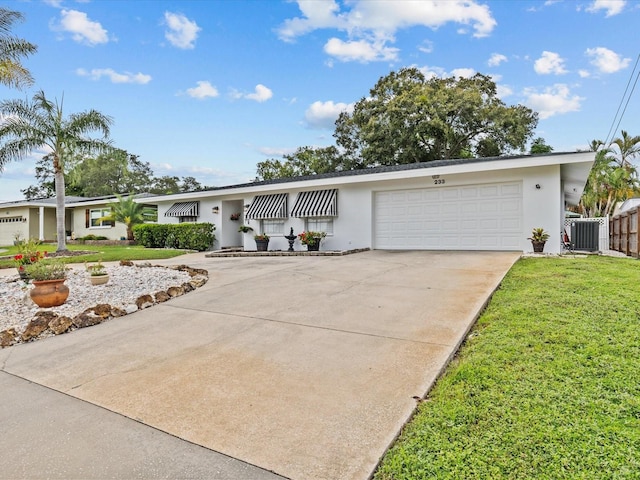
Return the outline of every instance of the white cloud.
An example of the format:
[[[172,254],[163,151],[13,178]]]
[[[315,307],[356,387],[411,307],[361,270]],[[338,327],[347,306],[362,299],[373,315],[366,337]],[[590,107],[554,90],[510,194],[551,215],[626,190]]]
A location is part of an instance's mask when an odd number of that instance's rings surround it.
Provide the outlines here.
[[[335,103],[332,101],[320,102],[322,101],[316,101],[309,106],[305,113],[305,122],[310,128],[319,129],[333,129],[335,125],[335,122],[341,112],[345,112],[352,113],[354,108],[354,104],[339,103]]]
[[[122,83],[145,84],[150,83],[152,76],[140,73],[134,74],[127,72],[119,73],[110,68],[100,69],[92,69],[89,71],[79,67],[76,71],[77,75],[89,77],[93,80],[98,80],[104,76],[109,78],[112,83]]]
[[[90,45],[95,45],[109,42],[107,29],[106,31],[99,22],[89,20],[86,13],[75,10],[67,10],[65,9],[61,11],[60,30],[71,33],[74,41]]]
[[[255,88],[254,93],[244,93],[235,89],[231,89],[229,95],[233,99],[242,99],[253,100],[261,103],[268,100],[272,98],[273,94],[272,90],[262,84],[258,84]]]
[[[193,49],[199,32],[201,29],[195,22],[190,20],[182,14],[167,12],[165,12],[165,22],[168,28],[165,32],[165,38],[175,47],[183,49]]]
[[[287,154],[291,154],[295,152],[298,148],[286,148],[264,147],[260,147],[256,150],[262,154],[266,156],[272,157],[276,156],[281,157]]]
[[[211,85],[211,83],[207,81],[197,81],[197,86],[187,89],[186,94],[193,98],[202,99],[218,97],[219,93],[215,86]]]
[[[567,71],[564,67],[564,59],[562,59],[558,53],[551,52],[547,51],[543,51],[542,55],[539,59],[535,61],[534,66],[534,70],[539,74],[558,74],[556,75],[567,73]]]
[[[601,10],[606,10],[606,17],[614,16],[622,12],[626,4],[626,0],[594,0],[590,6],[586,10],[589,12],[596,13]]]
[[[476,72],[475,70],[471,68],[458,68],[451,71],[451,75],[455,77],[470,78],[477,73]]]
[[[365,63],[382,60],[389,61],[397,59],[398,48],[385,47],[383,42],[378,42],[372,43],[365,40],[351,41],[345,42],[336,38],[330,38],[324,47],[324,51],[328,54],[342,61],[358,61]]]
[[[596,48],[591,48],[586,50],[586,55],[592,58],[590,63],[598,68],[601,73],[614,73],[627,67],[632,59],[628,58],[622,58],[616,53],[604,47],[598,47]]]
[[[498,66],[503,62],[507,62],[508,60],[506,56],[502,54],[497,53],[493,53],[487,63],[490,66]]]
[[[245,95],[244,98],[262,103],[270,99],[273,95],[272,90],[261,84],[257,84],[255,88],[255,92],[250,94]]]
[[[590,77],[590,72],[586,70],[579,70],[578,73],[581,78],[586,78]]]
[[[433,42],[432,42],[428,40],[424,40],[420,46],[418,46],[418,50],[424,53],[432,53],[434,49],[434,47]]]
[[[558,114],[562,114],[570,112],[579,111],[581,106],[581,102],[585,99],[576,95],[571,95],[569,88],[566,84],[556,84],[551,87],[547,87],[541,94],[534,89],[525,89],[524,93],[526,97],[525,104],[534,110],[538,112],[541,119],[545,119]]]
[[[280,39],[291,42],[297,37],[318,29],[332,29],[344,32],[349,36],[346,40],[333,39],[325,45],[325,51],[330,55],[338,55],[342,61],[386,61],[397,58],[397,50],[386,45],[395,41],[395,34],[398,30],[418,26],[436,29],[448,23],[457,23],[473,29],[475,37],[484,37],[489,35],[497,24],[488,6],[479,4],[474,0],[452,0],[445,2],[430,0],[415,1],[411,0],[381,1],[357,0],[344,3],[345,11],[341,11],[341,6],[334,0],[321,1],[313,0],[297,0],[302,16],[285,20],[277,30]]]
[[[496,94],[498,98],[503,99],[513,94],[513,89],[507,85],[501,84],[496,84]]]

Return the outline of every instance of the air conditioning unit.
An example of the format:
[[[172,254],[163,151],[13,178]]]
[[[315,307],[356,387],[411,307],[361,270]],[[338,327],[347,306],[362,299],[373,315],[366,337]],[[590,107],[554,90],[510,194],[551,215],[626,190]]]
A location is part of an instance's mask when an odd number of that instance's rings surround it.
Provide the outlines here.
[[[578,250],[595,252],[599,250],[599,232],[600,226],[599,222],[589,221],[573,221],[571,224],[571,242],[574,250]]]

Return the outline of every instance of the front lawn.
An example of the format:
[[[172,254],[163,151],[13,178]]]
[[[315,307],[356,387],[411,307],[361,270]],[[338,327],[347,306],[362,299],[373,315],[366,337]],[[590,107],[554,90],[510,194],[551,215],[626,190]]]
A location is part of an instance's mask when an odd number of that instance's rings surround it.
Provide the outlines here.
[[[186,250],[166,249],[151,249],[140,246],[102,245],[66,245],[70,251],[90,251],[96,253],[85,255],[68,257],[60,259],[66,263],[78,263],[104,261],[102,262],[125,260],[144,260],[163,259],[170,258],[188,253]],[[12,246],[3,247],[5,251],[0,254],[2,256],[11,256],[18,253],[18,247]],[[11,268],[16,266],[11,259],[0,260],[0,268]],[[40,245],[39,249],[48,252],[54,252],[56,249],[56,244],[47,244]]]
[[[426,479],[640,479],[640,261],[631,259],[590,256],[586,258],[528,258],[520,260],[509,273],[459,353],[384,459],[375,476],[377,480]]]

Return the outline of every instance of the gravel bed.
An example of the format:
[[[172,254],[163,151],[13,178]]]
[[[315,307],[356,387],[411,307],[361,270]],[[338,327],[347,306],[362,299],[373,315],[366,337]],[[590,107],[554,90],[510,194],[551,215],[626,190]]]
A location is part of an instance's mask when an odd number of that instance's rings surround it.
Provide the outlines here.
[[[189,273],[162,267],[149,267],[109,266],[105,268],[111,277],[106,285],[92,286],[88,278],[88,274],[83,270],[72,270],[68,272],[66,283],[71,293],[63,306],[41,309],[30,299],[29,292],[32,286],[20,280],[18,275],[3,278],[0,284],[0,331],[12,328],[22,332],[38,311],[51,311],[61,315],[73,317],[98,304],[108,304],[129,311],[137,310],[135,300],[142,295],[155,293],[173,286],[179,286],[191,279]]]

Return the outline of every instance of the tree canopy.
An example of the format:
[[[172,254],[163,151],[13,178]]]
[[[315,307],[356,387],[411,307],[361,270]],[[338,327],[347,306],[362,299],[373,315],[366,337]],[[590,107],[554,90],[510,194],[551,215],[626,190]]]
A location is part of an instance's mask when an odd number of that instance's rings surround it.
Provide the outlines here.
[[[52,101],[47,99],[43,91],[38,91],[31,100],[8,100],[0,102],[0,112],[3,116],[0,126],[0,170],[7,162],[21,160],[36,150],[43,149],[50,151],[45,157],[52,163],[55,183],[56,203],[56,227],[58,242],[57,251],[66,250],[65,218],[65,185],[64,168],[65,162],[79,155],[86,155],[97,152],[108,152],[112,147],[108,139],[112,119],[96,110],[90,110],[79,113],[73,113],[65,117],[63,113],[63,102]],[[92,137],[88,134],[97,132],[99,137]]]
[[[33,79],[31,74],[28,69],[23,66],[21,62],[22,58],[36,52],[37,46],[23,39],[18,38],[10,33],[12,27],[15,22],[23,20],[23,15],[19,12],[0,7],[0,83],[10,87],[21,88],[25,86],[29,86],[33,84]]]
[[[427,79],[421,71],[415,68],[405,68],[381,78],[366,96],[356,103],[352,112],[342,112],[336,121],[334,135],[337,147],[301,147],[293,154],[283,156],[283,161],[271,159],[257,164],[257,179],[265,179],[367,168],[376,166],[405,164],[443,159],[498,156],[524,149],[537,125],[538,114],[523,105],[508,106],[498,98],[496,85],[488,76],[477,74],[470,78],[455,77]]]

